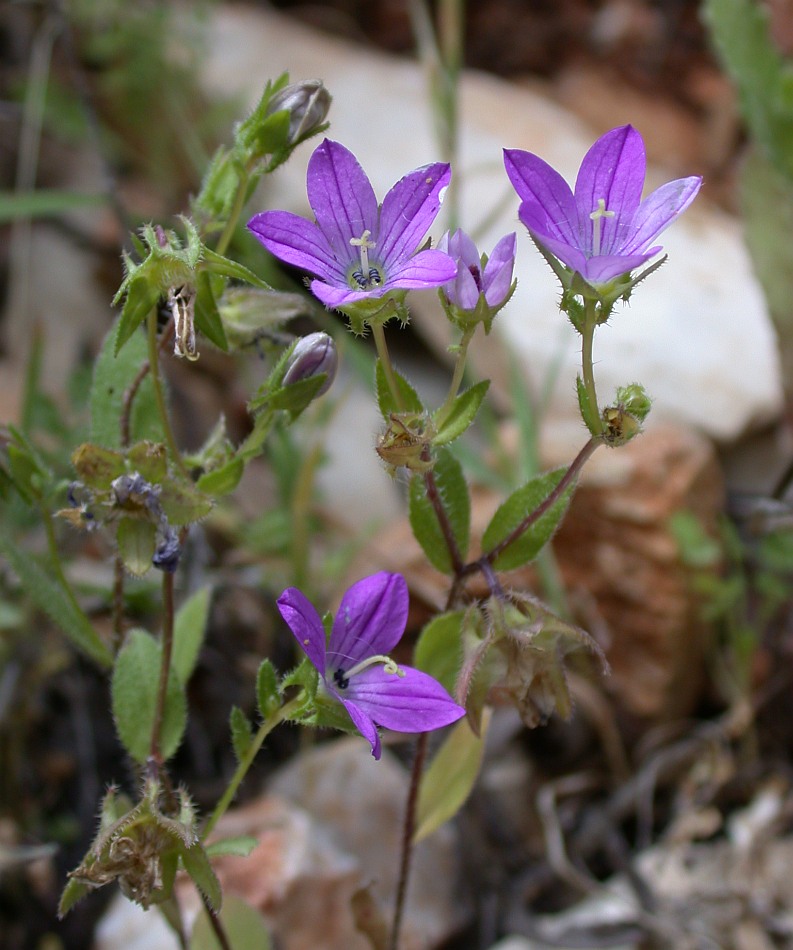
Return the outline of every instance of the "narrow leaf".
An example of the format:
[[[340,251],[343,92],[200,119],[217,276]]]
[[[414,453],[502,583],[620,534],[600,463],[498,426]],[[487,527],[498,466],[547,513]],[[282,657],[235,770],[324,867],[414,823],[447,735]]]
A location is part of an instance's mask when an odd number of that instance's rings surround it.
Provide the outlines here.
[[[236,489],[244,472],[245,467],[243,459],[239,457],[234,457],[224,464],[204,474],[198,479],[196,486],[202,493],[217,498],[230,493]]]
[[[461,559],[465,559],[469,545],[470,523],[470,501],[467,484],[460,465],[448,450],[440,449],[433,475],[439,498],[448,523],[448,527]],[[432,564],[439,570],[448,574],[454,573],[453,562],[445,534],[435,509],[427,495],[424,477],[416,473],[411,480],[409,492],[409,518],[414,535]]]
[[[222,901],[222,894],[219,882],[211,866],[205,850],[201,843],[197,843],[189,848],[181,848],[179,854],[186,871],[195,884],[206,898],[211,908],[216,911],[220,909]]]
[[[140,764],[144,764],[149,754],[160,677],[161,645],[143,629],[131,629],[127,635],[126,641],[118,655],[113,673],[111,690],[113,714],[120,739],[132,758]],[[187,711],[185,693],[172,668],[167,685],[165,708],[160,736],[160,750],[164,760],[169,759],[179,746],[185,728]]]
[[[253,732],[251,724],[241,708],[237,706],[233,706],[231,710],[229,721],[231,736],[233,750],[238,761],[242,761],[250,748],[253,737]]]
[[[151,311],[158,303],[160,295],[158,289],[151,286],[146,277],[141,276],[131,279],[127,287],[125,300],[118,325],[118,329],[115,340],[115,356],[119,353]]]
[[[214,274],[243,281],[263,290],[272,290],[273,288],[252,271],[237,262],[222,256],[206,246],[203,251],[202,265]]]
[[[206,630],[212,592],[210,587],[204,587],[193,594],[183,603],[177,612],[174,621],[173,666],[182,684],[187,685],[196,665]]]
[[[428,836],[457,813],[468,797],[479,773],[490,716],[490,710],[486,710],[482,720],[481,737],[476,737],[465,718],[456,724],[431,762],[421,781],[417,813],[417,825],[413,841],[417,842]]]
[[[483,380],[458,395],[454,401],[451,409],[433,439],[433,444],[439,446],[447,444],[455,440],[467,430],[474,421],[490,384],[490,380]]]
[[[225,900],[219,915],[220,921],[227,938],[229,946],[243,950],[271,950],[272,945],[265,921],[259,911],[247,904],[240,898],[230,895]],[[214,932],[206,911],[202,910],[195,923],[189,943],[190,950],[221,950],[221,946]]]
[[[228,855],[247,857],[259,843],[257,838],[246,835],[243,835],[214,841],[206,846],[206,852],[208,856],[213,857]]]
[[[265,658],[260,665],[257,674],[256,689],[257,702],[260,714],[267,720],[281,705],[281,701],[278,688],[278,678],[271,661]]]
[[[216,293],[211,276],[206,270],[198,273],[195,302],[195,323],[198,330],[217,347],[226,353],[229,348],[216,300]]]
[[[388,385],[387,378],[380,359],[376,361],[375,375],[377,402],[383,418],[387,421],[392,413],[409,412],[423,412],[424,408],[417,392],[405,378],[395,370],[393,370],[397,388],[400,396],[401,404],[394,398]]]

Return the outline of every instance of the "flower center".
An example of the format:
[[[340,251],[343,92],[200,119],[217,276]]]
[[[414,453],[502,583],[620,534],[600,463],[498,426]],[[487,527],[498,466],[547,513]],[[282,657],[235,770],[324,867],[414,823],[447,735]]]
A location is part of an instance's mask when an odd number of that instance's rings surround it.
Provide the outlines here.
[[[482,276],[480,267],[474,264],[469,265],[468,269],[476,284],[478,290],[481,292],[483,288],[482,283]]]
[[[341,668],[334,671],[333,676],[334,684],[341,689],[347,689],[350,679],[370,666],[382,663],[384,671],[402,677],[406,674],[400,669],[393,659],[385,655],[374,655],[363,660],[347,671]]]
[[[350,245],[359,249],[360,259],[360,267],[355,269],[349,276],[351,284],[357,285],[358,289],[369,290],[383,283],[383,274],[378,267],[370,265],[368,252],[376,246],[374,242],[370,240],[371,234],[370,230],[366,228],[360,238],[350,238]]]
[[[593,223],[593,231],[592,256],[598,256],[601,251],[601,227],[603,218],[610,218],[615,216],[615,212],[606,210],[606,204],[605,199],[599,198],[597,207],[589,216]]]

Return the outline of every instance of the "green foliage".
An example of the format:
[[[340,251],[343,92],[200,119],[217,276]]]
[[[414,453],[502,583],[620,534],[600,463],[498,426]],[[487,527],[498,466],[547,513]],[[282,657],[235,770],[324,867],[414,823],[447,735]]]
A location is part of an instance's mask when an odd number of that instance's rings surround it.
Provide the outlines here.
[[[483,380],[459,394],[455,399],[448,413],[444,415],[443,419],[438,421],[438,430],[432,440],[434,446],[444,445],[453,441],[463,434],[473,423],[490,385],[489,380]]]
[[[462,628],[465,611],[454,611],[437,615],[425,625],[417,641],[414,654],[414,665],[419,669],[431,675],[443,685],[450,694],[454,694],[462,656]]]
[[[205,636],[209,614],[212,591],[211,587],[205,587],[196,591],[184,602],[176,613],[174,621],[174,634],[172,660],[173,668],[181,683],[187,685],[198,661],[199,654]]]
[[[457,813],[467,799],[479,774],[490,716],[487,710],[482,720],[480,736],[475,735],[466,719],[460,720],[450,732],[424,774],[420,784],[414,843],[428,836]]]
[[[252,744],[253,738],[253,731],[251,723],[240,707],[234,706],[231,710],[229,722],[232,745],[236,757],[239,762],[243,761]]]
[[[375,366],[375,382],[377,403],[384,419],[388,421],[391,414],[405,412],[420,413],[424,410],[420,397],[408,381],[395,370],[393,371],[401,401],[401,405],[397,403],[391,393],[381,360],[377,359]]]
[[[140,764],[144,764],[149,754],[159,686],[161,659],[161,645],[143,629],[133,629],[128,632],[126,640],[116,659],[112,679],[112,709],[119,737],[131,757]],[[173,667],[168,680],[164,713],[160,735],[160,750],[163,760],[171,758],[178,748],[186,725],[187,707],[184,689]]]
[[[53,217],[76,209],[101,206],[107,202],[106,196],[94,194],[82,194],[71,191],[39,189],[31,192],[20,192],[0,191],[0,224],[6,224],[20,218]]]
[[[216,911],[220,909],[222,901],[222,896],[220,884],[210,864],[205,849],[200,843],[196,842],[192,846],[180,849],[179,856],[187,873],[205,897],[210,907]]]
[[[223,351],[228,351],[228,344],[216,300],[217,295],[222,292],[224,281],[220,279],[214,279],[206,270],[199,272],[196,277],[196,291],[194,304],[195,310],[195,327],[199,331],[216,346]]]
[[[597,407],[593,407],[584,383],[581,377],[577,375],[576,382],[576,389],[580,412],[583,420],[592,436],[600,434],[602,427],[597,411]]]
[[[244,835],[214,841],[206,846],[206,851],[209,857],[214,857],[228,855],[247,857],[259,843],[255,837]]]
[[[211,498],[188,483],[170,480],[163,483],[160,498],[162,509],[172,525],[181,526],[190,524],[202,519],[212,510],[213,504]]]
[[[278,678],[272,663],[266,658],[261,663],[258,669],[256,683],[256,693],[258,709],[264,719],[268,719],[281,705],[281,700],[278,685]]]
[[[265,922],[260,913],[239,898],[230,895],[225,901],[219,915],[220,921],[231,947],[249,950],[269,950],[272,946]],[[213,930],[206,911],[202,911],[196,920],[189,942],[189,950],[220,950],[220,944]]]
[[[566,468],[561,468],[533,478],[507,498],[498,508],[485,531],[482,542],[483,550],[492,551],[512,534],[526,518],[542,504],[565,475]],[[564,516],[574,488],[572,483],[555,502],[497,556],[493,563],[496,570],[510,570],[532,561],[552,536]]]
[[[124,564],[125,569],[138,578],[142,576],[152,567],[152,560],[156,547],[156,525],[150,521],[134,518],[124,517],[119,521],[116,534],[117,552]]]
[[[465,558],[469,546],[470,524],[470,500],[467,483],[459,463],[447,449],[440,449],[433,472],[440,503],[445,511],[449,529],[461,558]],[[411,479],[409,494],[409,517],[412,530],[430,562],[443,573],[452,574],[454,567],[446,538],[435,510],[427,495],[423,476],[416,474]]]

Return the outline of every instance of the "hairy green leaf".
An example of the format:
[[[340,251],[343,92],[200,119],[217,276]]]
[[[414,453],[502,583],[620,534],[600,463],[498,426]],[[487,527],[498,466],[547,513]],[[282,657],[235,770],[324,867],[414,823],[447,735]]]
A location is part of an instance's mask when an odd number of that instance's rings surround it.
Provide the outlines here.
[[[445,445],[455,440],[467,430],[474,421],[490,384],[490,380],[483,380],[459,394],[454,400],[451,410],[444,420],[432,441],[435,446]]]
[[[267,719],[280,707],[281,701],[278,688],[278,678],[270,659],[266,659],[261,662],[257,673],[256,688],[257,703],[259,711],[263,718]]]
[[[212,591],[210,587],[204,587],[192,594],[181,606],[175,615],[172,663],[181,683],[187,685],[196,665],[206,631]]]
[[[433,477],[438,496],[438,501],[445,513],[448,531],[453,540],[460,558],[465,559],[469,545],[470,523],[470,501],[467,484],[459,463],[447,449],[440,449],[433,473]],[[413,533],[430,561],[439,570],[448,574],[453,573],[454,567],[446,536],[435,509],[428,496],[424,476],[416,473],[411,480],[409,492],[409,517]]]
[[[454,695],[462,654],[462,626],[465,611],[455,611],[435,616],[423,629],[416,644],[414,655],[414,666],[431,675],[443,685],[450,694]]]
[[[216,300],[217,294],[221,292],[223,281],[218,279],[219,287],[214,287],[211,275],[206,271],[198,272],[195,302],[195,324],[197,329],[216,346],[226,353],[229,348]]]
[[[423,412],[424,407],[417,392],[405,378],[395,370],[393,370],[397,388],[400,394],[401,404],[396,401],[390,390],[381,360],[376,360],[375,376],[377,400],[380,411],[384,419],[388,422],[390,414],[402,412]]]
[[[186,871],[197,887],[206,898],[209,905],[213,910],[219,911],[222,901],[222,894],[220,884],[210,864],[206,851],[201,843],[197,843],[188,848],[181,848],[179,854]]]
[[[242,761],[250,748],[253,738],[253,734],[252,725],[241,708],[237,706],[233,706],[231,710],[229,721],[231,736],[233,750],[238,761]]]

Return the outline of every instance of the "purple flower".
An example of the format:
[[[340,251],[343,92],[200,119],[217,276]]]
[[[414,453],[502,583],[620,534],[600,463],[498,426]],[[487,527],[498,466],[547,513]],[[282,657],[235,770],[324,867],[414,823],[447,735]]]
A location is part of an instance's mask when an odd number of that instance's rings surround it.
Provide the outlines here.
[[[402,637],[407,620],[408,594],[406,582],[401,575],[381,572],[357,581],[343,596],[327,646],[324,628],[319,613],[296,587],[285,590],[277,601],[279,610],[303,650],[322,678],[327,693],[344,706],[357,729],[371,744],[373,756],[379,760],[381,749],[377,725],[403,732],[427,732],[460,719],[466,711],[452,700],[444,688],[428,674],[406,666],[399,666],[386,655]]]
[[[456,261],[457,275],[443,287],[444,294],[449,303],[462,311],[475,311],[483,295],[487,307],[494,312],[505,304],[511,293],[516,247],[516,237],[514,233],[505,236],[498,242],[489,258],[480,257],[474,242],[461,228],[452,234],[446,233],[439,242],[438,249],[446,252]]]
[[[596,141],[584,158],[577,177],[574,194],[561,176],[545,162],[534,154],[519,150],[505,150],[506,171],[522,202],[519,217],[538,244],[591,284],[605,284],[641,265],[663,249],[653,241],[688,207],[700,189],[702,178],[696,175],[664,184],[642,201],[646,162],[644,143],[640,134],[630,124],[611,130]]]
[[[338,308],[385,295],[391,291],[435,287],[454,277],[455,265],[442,251],[427,249],[415,253],[438,212],[452,173],[448,164],[434,163],[409,173],[391,188],[379,208],[371,183],[352,153],[339,143],[325,139],[310,157],[307,174],[307,195],[317,223],[285,211],[265,211],[254,216],[247,226],[271,254],[318,277],[311,284],[311,290],[327,307]]]

